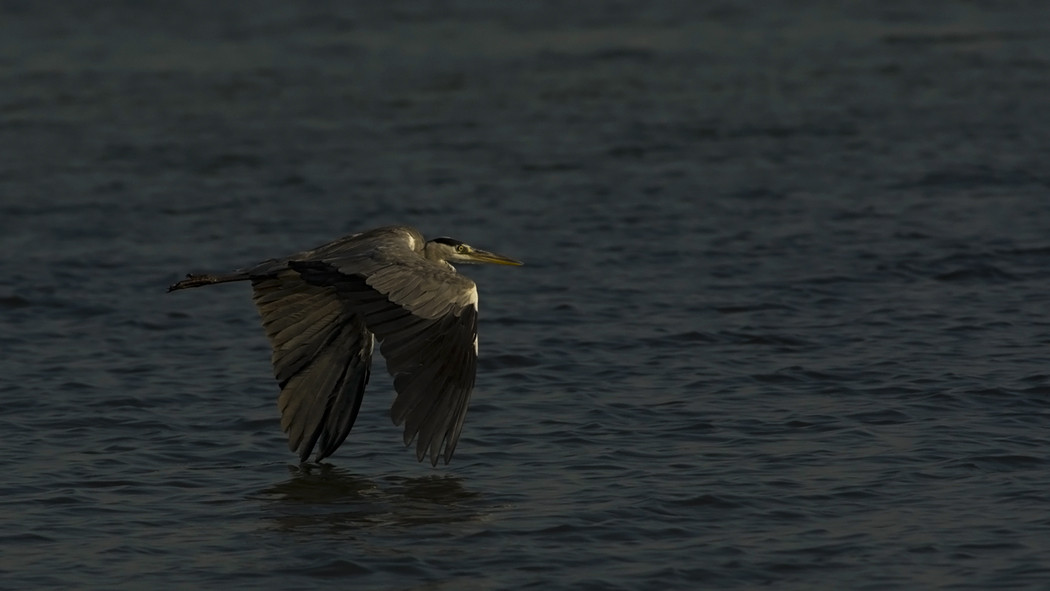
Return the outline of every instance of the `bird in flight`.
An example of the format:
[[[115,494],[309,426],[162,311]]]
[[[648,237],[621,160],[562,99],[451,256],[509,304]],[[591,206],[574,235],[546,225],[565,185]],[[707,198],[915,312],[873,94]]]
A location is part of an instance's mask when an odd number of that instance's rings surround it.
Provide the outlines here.
[[[305,463],[316,445],[316,462],[332,454],[344,441],[355,422],[369,376],[374,344],[377,339],[397,394],[390,413],[395,426],[404,424],[404,442],[407,447],[415,439],[418,462],[428,455],[435,467],[440,456],[448,465],[461,433],[475,379],[478,350],[477,330],[478,296],[475,282],[457,273],[452,263],[490,263],[521,266],[520,261],[478,249],[446,236],[426,241],[420,232],[408,226],[388,226],[340,238],[323,246],[280,259],[271,259],[250,268],[219,275],[191,275],[168,288],[172,291],[234,281],[251,281],[254,299],[272,348],[272,365],[281,391],[278,401],[282,428],[287,434],[290,449]]]

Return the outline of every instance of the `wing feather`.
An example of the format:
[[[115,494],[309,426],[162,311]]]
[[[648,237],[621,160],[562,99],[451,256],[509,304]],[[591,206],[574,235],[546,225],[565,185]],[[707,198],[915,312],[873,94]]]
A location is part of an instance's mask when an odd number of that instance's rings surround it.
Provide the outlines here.
[[[370,371],[370,363],[363,360],[370,361],[374,340],[371,334],[362,331],[361,336],[367,338],[358,344],[363,354],[352,359],[342,386],[333,400],[319,444],[318,458],[328,457],[341,445],[348,435],[359,411],[363,391],[368,382]]]
[[[282,426],[288,433],[290,448],[294,451],[298,449],[303,460],[310,455],[309,449],[302,448],[312,448],[323,427],[329,399],[346,370],[346,366],[338,363],[343,354],[338,345],[344,343],[337,341],[316,358],[315,362],[291,379],[283,390],[279,398],[279,406],[282,412]]]
[[[268,335],[276,335],[295,325],[312,326],[323,316],[333,313],[340,313],[342,304],[336,299],[330,298],[328,294],[320,293],[307,298],[303,298],[283,307],[280,315],[272,314],[272,320],[263,324]]]
[[[368,379],[374,340],[362,318],[341,301],[334,288],[310,285],[295,272],[286,270],[275,275],[252,278],[254,296],[273,350],[274,374],[282,390],[278,400],[282,428],[287,434],[290,449],[298,453],[302,462],[306,461],[314,447],[321,441],[316,460],[327,457],[344,441],[356,418]]]

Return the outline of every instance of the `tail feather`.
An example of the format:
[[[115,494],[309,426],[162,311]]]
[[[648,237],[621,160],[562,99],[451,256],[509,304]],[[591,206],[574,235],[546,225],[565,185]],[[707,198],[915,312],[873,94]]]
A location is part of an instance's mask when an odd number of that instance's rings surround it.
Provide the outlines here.
[[[188,274],[186,279],[170,286],[167,291],[169,292],[182,289],[199,287],[205,285],[247,280],[252,277],[246,272],[235,272],[233,273],[218,275],[202,274],[198,275],[192,274]]]

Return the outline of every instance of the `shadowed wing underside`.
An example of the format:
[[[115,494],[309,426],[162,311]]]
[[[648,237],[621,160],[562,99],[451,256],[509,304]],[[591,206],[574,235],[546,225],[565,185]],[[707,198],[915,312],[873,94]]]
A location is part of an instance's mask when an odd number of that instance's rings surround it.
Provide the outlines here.
[[[390,413],[395,424],[403,426],[406,446],[416,439],[416,456],[420,461],[429,454],[433,465],[442,457],[447,465],[459,439],[476,373],[477,349],[477,292],[474,283],[448,267],[427,260],[419,254],[424,238],[411,228],[392,227],[359,234],[283,260],[269,261],[249,271],[258,307],[273,349],[274,373],[282,389],[279,404],[290,447],[304,461],[318,443],[318,460],[331,454],[343,441],[355,421],[368,377],[374,334],[398,392]]]
[[[297,273],[289,270],[276,275],[252,279],[255,302],[263,318],[263,324],[273,349],[272,362],[275,376],[281,388],[278,404],[281,414],[281,426],[288,436],[290,449],[298,454],[304,462],[318,443],[317,461],[332,454],[346,438],[355,421],[369,376],[374,339],[360,317],[341,302],[333,288],[309,285]]]

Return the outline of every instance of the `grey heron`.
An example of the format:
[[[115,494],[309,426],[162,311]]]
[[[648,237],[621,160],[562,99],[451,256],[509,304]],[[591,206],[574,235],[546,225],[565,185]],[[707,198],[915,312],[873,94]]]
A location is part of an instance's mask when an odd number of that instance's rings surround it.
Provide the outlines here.
[[[452,263],[489,263],[521,266],[519,261],[443,237],[427,241],[419,231],[407,226],[388,226],[344,237],[314,249],[227,274],[190,276],[169,287],[168,291],[236,281],[251,281],[254,299],[272,348],[272,367],[281,391],[278,400],[282,429],[287,433],[289,446],[304,463],[317,445],[316,462],[332,454],[345,440],[355,421],[369,376],[374,344],[377,339],[397,394],[390,412],[395,425],[404,424],[403,440],[406,446],[416,439],[416,457],[421,462],[428,453],[434,467],[441,456],[448,465],[458,442],[475,380],[478,350],[477,330],[478,294],[474,281],[456,273]]]

